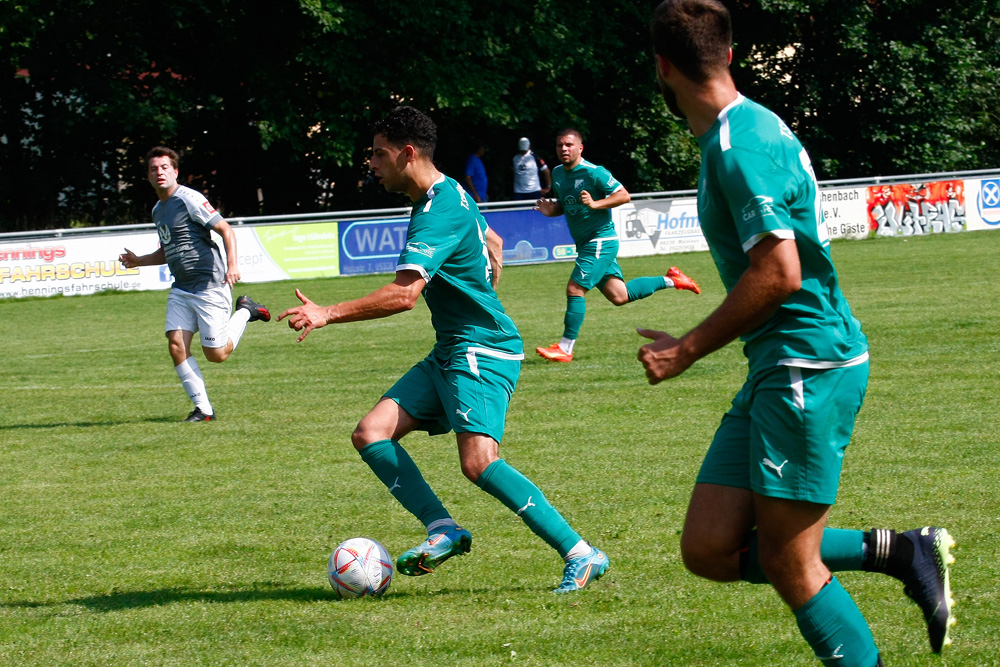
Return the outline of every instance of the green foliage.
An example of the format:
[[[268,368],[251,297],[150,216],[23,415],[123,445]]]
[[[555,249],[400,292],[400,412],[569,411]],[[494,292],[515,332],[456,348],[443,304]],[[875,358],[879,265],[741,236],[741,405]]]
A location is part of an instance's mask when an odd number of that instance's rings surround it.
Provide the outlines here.
[[[570,124],[584,130],[587,158],[607,166],[633,192],[695,187],[698,150],[684,123],[668,115],[656,89],[647,25],[654,3],[625,3],[602,0],[499,0],[490,4],[427,0],[417,8],[405,0],[301,0],[286,4],[178,1],[164,6],[106,0],[5,0],[0,8],[0,168],[0,230],[144,222],[154,199],[140,162],[147,149],[162,142],[183,151],[182,175],[230,217],[397,205],[402,200],[364,182],[370,123],[398,103],[412,104],[431,113],[441,128],[437,159],[445,172],[459,176],[472,141],[483,138],[491,148],[485,159],[494,201],[511,196],[510,162],[518,136],[529,135],[538,154],[552,161],[554,132]],[[781,114],[802,135],[822,178],[992,167],[1000,161],[998,106],[998,0],[979,0],[948,8],[926,0],[734,0],[735,74],[743,91]]]
[[[987,138],[991,115],[1000,101],[995,81],[1000,73],[996,49],[998,1],[982,0],[953,7],[926,0],[873,1],[869,0],[789,0],[777,2],[747,0],[734,7],[735,77],[743,92],[762,101],[787,121],[809,150],[821,179],[984,168],[996,165],[998,142]]]
[[[724,294],[708,252],[670,258],[703,285],[702,295],[669,291],[619,309],[589,294],[588,315],[572,365],[548,364],[529,353],[513,400],[501,455],[535,481],[578,531],[610,553],[612,570],[584,593],[561,597],[549,593],[561,577],[561,561],[518,518],[461,476],[453,437],[410,434],[403,442],[449,509],[474,535],[473,551],[423,578],[397,577],[383,600],[337,601],[325,578],[325,560],[339,541],[358,534],[380,538],[394,557],[423,539],[421,526],[392,499],[351,447],[350,432],[387,387],[430,349],[434,339],[425,307],[387,319],[317,330],[299,345],[284,323],[251,323],[235,354],[224,365],[201,363],[220,421],[209,424],[177,424],[191,407],[170,365],[162,330],[165,292],[0,301],[4,407],[0,422],[0,664],[86,667],[378,665],[664,666],[817,665],[788,612],[770,587],[711,583],[686,573],[679,558],[679,534],[694,477],[715,427],[746,373],[739,345],[729,345],[663,385],[649,387],[637,361],[636,325],[683,333],[718,305]],[[930,655],[921,614],[890,577],[852,572],[838,575],[870,622],[887,664],[899,667],[995,665],[1000,541],[996,528],[998,400],[1000,314],[994,309],[997,231],[918,238],[835,243],[833,252],[845,292],[871,340],[872,376],[830,522],[841,528],[945,526],[958,538],[952,579],[959,621],[944,659]],[[502,274],[501,296],[531,349],[559,336],[568,264],[510,267]],[[323,304],[361,295],[386,283],[386,275],[243,286],[276,313],[295,304],[294,286]],[[626,276],[649,275],[663,269],[663,256],[622,260]]]

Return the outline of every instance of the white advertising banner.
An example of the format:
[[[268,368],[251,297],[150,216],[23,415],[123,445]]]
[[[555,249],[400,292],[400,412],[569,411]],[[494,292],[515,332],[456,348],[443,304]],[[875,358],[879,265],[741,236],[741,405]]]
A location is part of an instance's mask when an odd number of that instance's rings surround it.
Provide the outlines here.
[[[159,240],[155,230],[135,233],[103,233],[92,236],[80,235],[49,239],[0,242],[0,298],[87,294],[108,290],[126,291],[168,289],[174,281],[166,265],[125,269],[118,260],[119,254],[127,247],[140,256],[157,250]],[[235,226],[241,282],[266,282],[286,279],[291,277],[274,262],[259,240],[255,228]],[[223,249],[221,238],[213,234],[216,243]]]
[[[684,198],[636,201],[613,209],[613,219],[618,231],[620,244],[619,257],[631,257],[707,250],[708,246],[701,231],[695,197]]]
[[[990,179],[979,179],[965,181],[968,187],[965,200],[969,215],[967,225],[969,231],[977,230],[1000,229],[1000,177]]]
[[[868,237],[870,231],[867,217],[865,188],[829,188],[820,190],[822,208],[828,229],[830,238],[863,239]]]

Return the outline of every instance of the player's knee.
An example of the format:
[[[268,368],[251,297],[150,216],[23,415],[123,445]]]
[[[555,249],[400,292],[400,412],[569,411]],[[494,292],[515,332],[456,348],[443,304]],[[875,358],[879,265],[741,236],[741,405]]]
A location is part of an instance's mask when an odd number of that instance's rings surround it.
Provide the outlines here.
[[[728,579],[720,574],[721,565],[724,560],[722,552],[707,541],[690,538],[686,532],[681,538],[681,549],[682,561],[686,569],[693,574],[716,582]]]
[[[360,422],[356,427],[351,436],[352,445],[359,451],[372,441],[366,436],[364,428],[364,422]]]
[[[682,542],[682,548],[681,552],[683,564],[688,571],[698,576],[709,578],[706,566],[706,561],[701,555],[699,550],[691,548]]]
[[[461,469],[464,476],[471,482],[476,483],[484,471],[486,466],[483,466],[482,463],[477,460],[463,460],[461,463]]]
[[[616,294],[607,295],[608,300],[615,306],[622,306],[627,304],[630,302],[627,294]]]
[[[215,363],[222,363],[228,358],[230,351],[226,348],[203,348],[206,360]]]
[[[176,365],[183,362],[188,356],[187,351],[182,343],[170,340],[168,343],[168,351],[175,364]]]
[[[352,443],[355,449],[359,451],[369,444],[378,441],[387,439],[392,436],[384,434],[381,430],[374,428],[371,422],[367,419],[362,419],[356,427],[351,436]]]
[[[792,550],[784,550],[771,547],[767,542],[762,540],[759,544],[758,551],[758,557],[760,568],[771,584],[780,592],[788,585],[800,581],[812,570],[825,568],[818,553],[812,558],[806,557]]]

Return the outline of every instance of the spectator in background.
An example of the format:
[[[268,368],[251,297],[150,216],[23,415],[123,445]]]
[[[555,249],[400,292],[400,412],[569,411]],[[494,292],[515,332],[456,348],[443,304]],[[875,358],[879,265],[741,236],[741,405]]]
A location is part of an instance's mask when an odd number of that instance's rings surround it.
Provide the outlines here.
[[[482,142],[478,142],[474,145],[474,149],[467,159],[464,174],[464,184],[469,194],[471,194],[475,202],[479,203],[483,203],[487,201],[487,196],[488,180],[484,164],[481,159],[487,150],[486,144]]]
[[[548,166],[530,150],[530,140],[526,137],[521,137],[518,142],[518,152],[513,159],[513,166],[514,184],[513,188],[515,200],[535,200],[549,193],[551,186],[551,176]]]

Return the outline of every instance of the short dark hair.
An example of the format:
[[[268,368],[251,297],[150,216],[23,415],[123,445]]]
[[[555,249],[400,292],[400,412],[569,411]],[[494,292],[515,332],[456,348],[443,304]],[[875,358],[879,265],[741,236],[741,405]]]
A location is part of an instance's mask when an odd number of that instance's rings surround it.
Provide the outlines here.
[[[408,144],[415,146],[428,158],[432,158],[436,146],[437,138],[436,125],[426,114],[410,106],[401,106],[394,109],[382,119],[374,123],[371,130],[372,134],[385,136],[389,143],[397,147],[401,147]]]
[[[567,135],[574,135],[578,137],[582,144],[583,140],[583,136],[581,131],[573,127],[568,127],[559,131],[556,135],[556,139],[560,138]]]
[[[145,157],[145,164],[148,169],[150,160],[157,157],[168,157],[174,169],[179,169],[179,157],[177,152],[165,146],[156,146],[148,151]]]
[[[732,44],[732,28],[729,10],[718,0],[664,0],[655,11],[651,26],[651,34],[655,53],[667,59],[683,74],[696,83],[702,83],[715,74],[728,69],[728,52]]]

